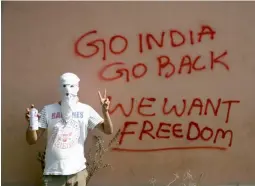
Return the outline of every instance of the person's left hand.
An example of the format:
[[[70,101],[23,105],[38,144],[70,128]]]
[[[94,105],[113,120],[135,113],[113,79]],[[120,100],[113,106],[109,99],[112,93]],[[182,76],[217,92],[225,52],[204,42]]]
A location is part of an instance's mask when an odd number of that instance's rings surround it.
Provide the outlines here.
[[[107,97],[106,93],[106,89],[105,88],[104,96],[103,98],[101,94],[99,90],[98,93],[100,100],[100,104],[101,102],[103,112],[107,112],[109,109],[110,101]]]

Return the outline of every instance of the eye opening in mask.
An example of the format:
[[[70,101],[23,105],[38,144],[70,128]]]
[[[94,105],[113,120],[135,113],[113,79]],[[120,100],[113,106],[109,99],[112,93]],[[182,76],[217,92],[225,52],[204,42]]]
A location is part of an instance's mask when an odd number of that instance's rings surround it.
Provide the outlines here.
[[[66,85],[63,85],[63,87],[66,87]]]

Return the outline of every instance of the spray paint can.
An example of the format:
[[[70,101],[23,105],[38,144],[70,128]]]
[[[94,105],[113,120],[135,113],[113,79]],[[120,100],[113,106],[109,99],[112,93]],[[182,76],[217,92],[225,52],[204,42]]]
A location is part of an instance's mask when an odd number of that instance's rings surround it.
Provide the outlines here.
[[[38,114],[38,110],[36,108],[32,108],[30,111],[30,126],[32,129],[33,130],[38,130],[39,128]]]

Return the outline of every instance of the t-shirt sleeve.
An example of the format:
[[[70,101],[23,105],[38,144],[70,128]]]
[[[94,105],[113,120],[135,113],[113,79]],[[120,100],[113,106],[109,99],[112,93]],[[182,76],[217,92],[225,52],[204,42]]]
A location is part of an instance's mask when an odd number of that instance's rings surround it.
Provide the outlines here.
[[[48,126],[47,120],[47,116],[46,107],[43,107],[43,108],[40,113],[41,115],[39,119],[39,127],[42,128],[47,128]]]
[[[88,122],[88,128],[92,130],[93,129],[99,124],[103,122],[105,120],[91,107],[90,106],[90,110],[89,113],[90,111]]]

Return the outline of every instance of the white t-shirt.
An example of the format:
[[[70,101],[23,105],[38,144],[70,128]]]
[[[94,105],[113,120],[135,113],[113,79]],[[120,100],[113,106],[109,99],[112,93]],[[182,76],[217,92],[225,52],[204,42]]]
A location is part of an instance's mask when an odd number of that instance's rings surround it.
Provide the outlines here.
[[[84,143],[86,139],[89,130],[94,128],[98,124],[103,122],[103,118],[90,106],[79,102],[76,107],[72,114],[72,120],[67,123],[63,122],[61,115],[61,106],[57,103],[45,106],[41,112],[41,116],[39,120],[39,128],[47,128],[47,142],[45,160],[45,164],[44,175],[67,175],[74,174],[86,168],[85,164],[86,160],[84,154]]]

